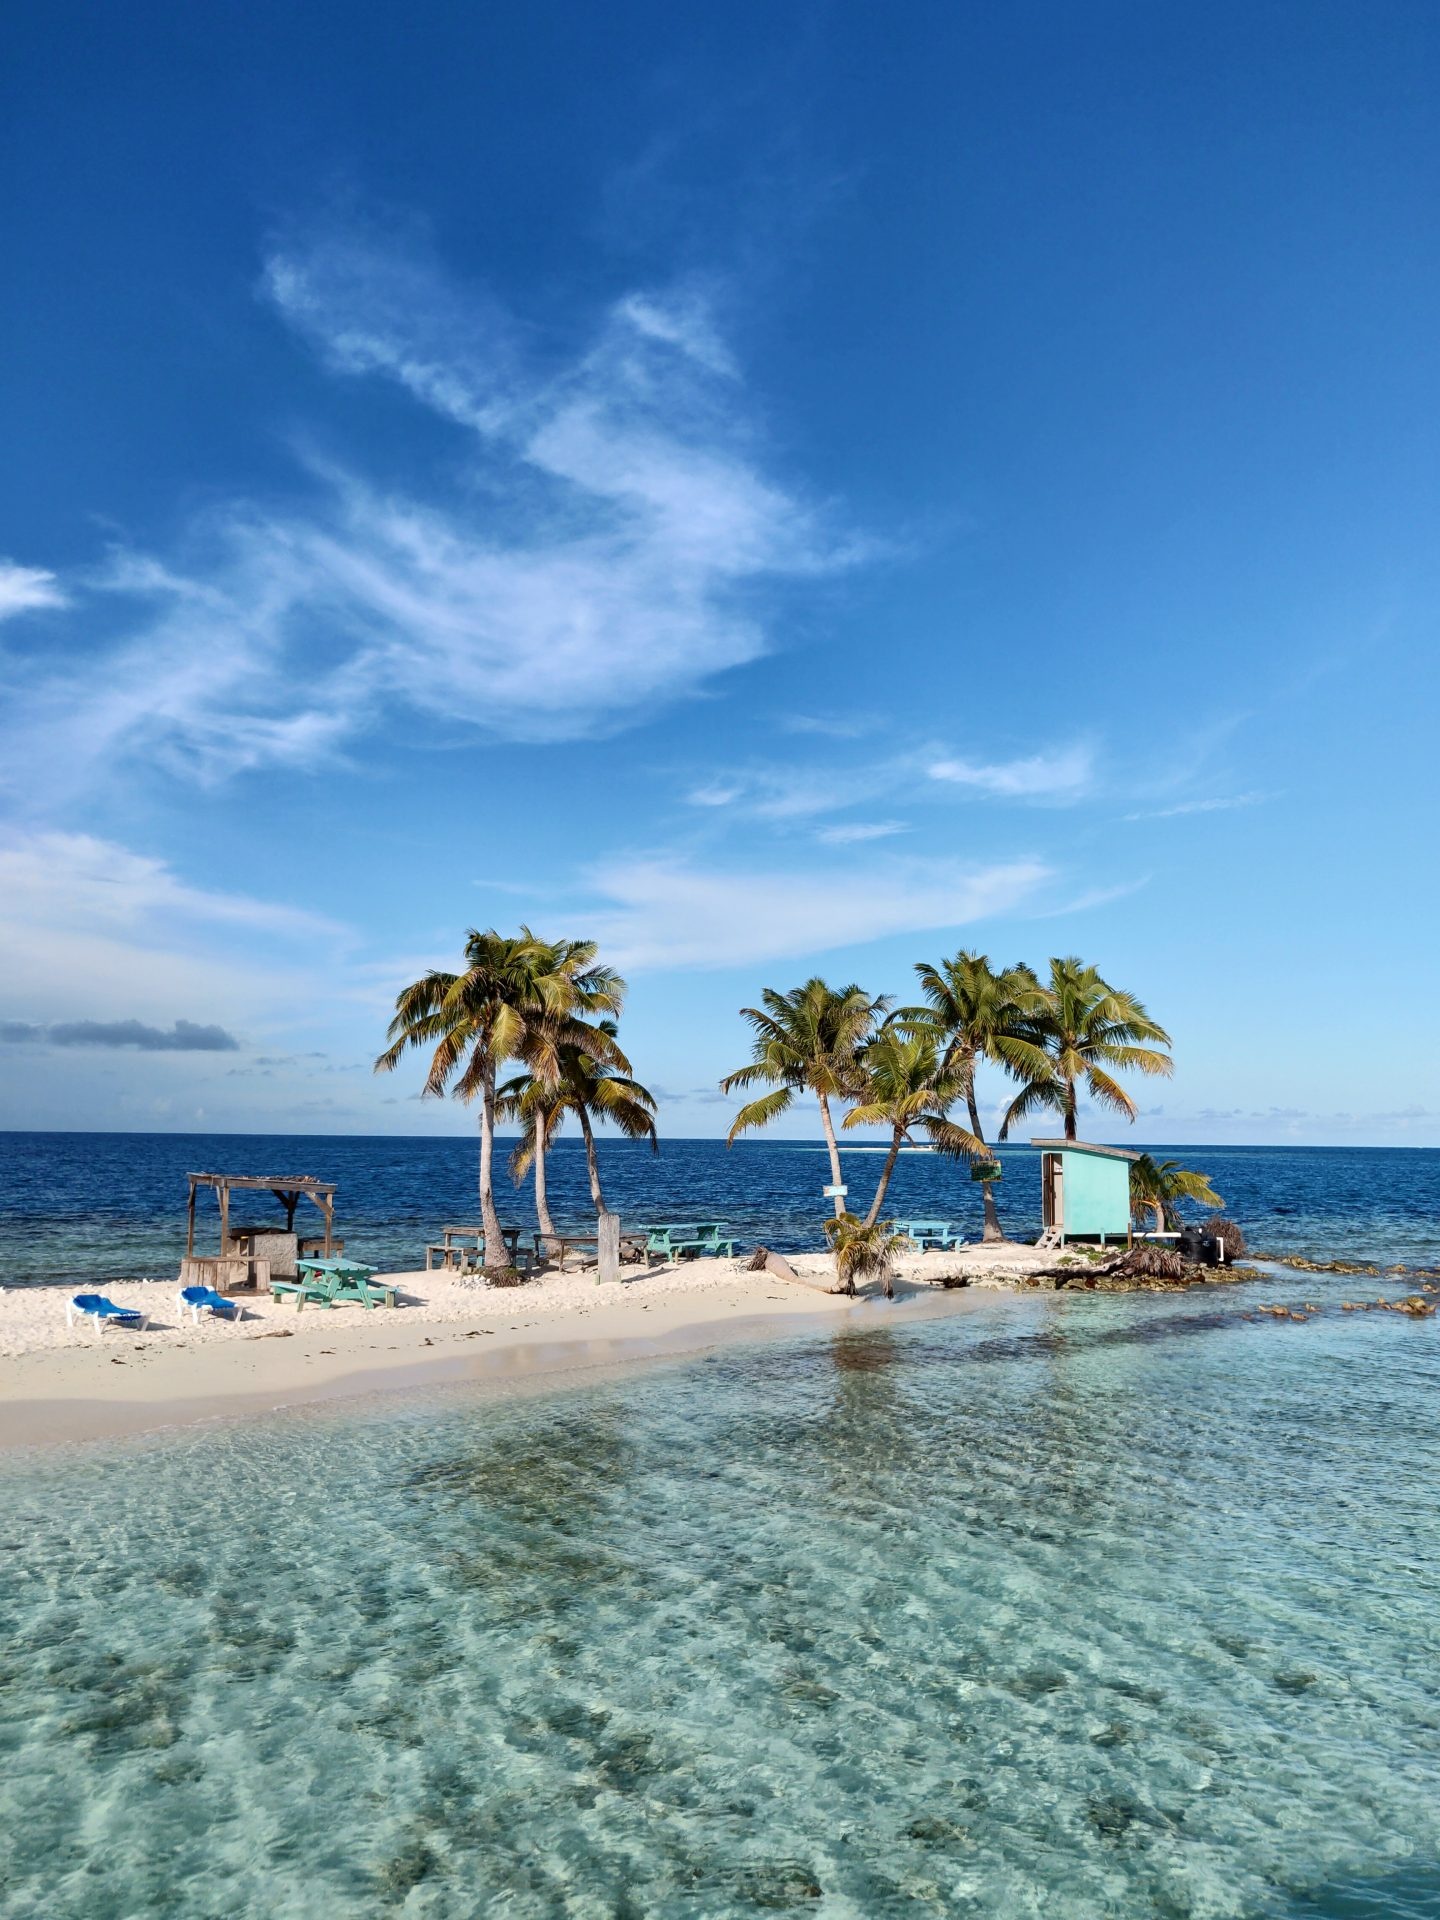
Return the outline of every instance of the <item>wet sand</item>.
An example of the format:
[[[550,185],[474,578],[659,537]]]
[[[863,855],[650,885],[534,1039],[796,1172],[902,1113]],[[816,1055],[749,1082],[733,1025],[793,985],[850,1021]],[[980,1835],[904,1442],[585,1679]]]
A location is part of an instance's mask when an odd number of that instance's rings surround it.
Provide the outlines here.
[[[525,1390],[650,1360],[699,1353],[724,1343],[809,1327],[874,1324],[877,1313],[952,1311],[1008,1282],[1005,1271],[1033,1263],[1032,1249],[976,1249],[911,1257],[901,1263],[895,1304],[869,1294],[852,1300],[742,1269],[732,1261],[698,1261],[599,1287],[592,1271],[550,1276],[521,1288],[494,1290],[423,1272],[384,1277],[400,1289],[400,1308],[296,1308],[265,1296],[247,1302],[242,1323],[204,1317],[198,1327],[176,1313],[176,1282],[108,1283],[103,1290],[120,1306],[139,1306],[153,1316],[145,1333],[65,1327],[64,1306],[73,1289],[17,1289],[0,1293],[0,1448],[114,1438],[378,1392],[470,1383],[483,1392]],[[832,1269],[823,1255],[794,1261],[811,1281],[824,1282]],[[965,1270],[974,1284],[959,1291],[941,1290],[938,1278]]]

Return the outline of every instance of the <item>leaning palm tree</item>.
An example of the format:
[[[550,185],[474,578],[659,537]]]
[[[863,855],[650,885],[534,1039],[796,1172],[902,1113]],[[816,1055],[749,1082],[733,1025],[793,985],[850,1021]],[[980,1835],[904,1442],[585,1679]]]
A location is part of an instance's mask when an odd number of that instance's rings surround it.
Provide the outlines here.
[[[464,1101],[480,1099],[479,1199],[487,1271],[503,1270],[507,1261],[494,1195],[493,1162],[498,1070],[507,1060],[520,1059],[542,1078],[556,1078],[562,1048],[589,1047],[607,1061],[617,1052],[612,1036],[581,1016],[598,1011],[619,1012],[626,983],[610,969],[596,964],[593,942],[545,942],[523,927],[518,937],[471,929],[465,940],[465,970],[456,974],[433,969],[401,992],[387,1034],[390,1044],[375,1062],[375,1071],[392,1071],[408,1049],[432,1049],[422,1096],[439,1097],[450,1091]]]
[[[933,1032],[943,1049],[942,1071],[960,1076],[972,1134],[984,1145],[984,1136],[975,1091],[975,1067],[984,1059],[1008,1068],[1007,1050],[1013,1040],[1023,1036],[1023,1023],[1039,1011],[1044,995],[1031,967],[1020,964],[995,972],[986,955],[964,950],[938,964],[918,963],[915,968],[927,1005],[904,1010],[895,1017],[913,1029]],[[990,1180],[983,1182],[985,1242],[1000,1242],[1004,1238]]]
[[[510,1171],[517,1186],[533,1168],[533,1185],[538,1226],[543,1236],[555,1237],[555,1228],[548,1208],[547,1155],[564,1119],[564,1098],[556,1084],[525,1071],[496,1088],[496,1117],[503,1121],[519,1121],[523,1127],[519,1143],[510,1155]]]
[[[1061,1117],[1066,1140],[1077,1140],[1078,1088],[1083,1084],[1094,1101],[1133,1122],[1138,1110],[1114,1075],[1117,1071],[1169,1076],[1174,1062],[1159,1048],[1170,1046],[1170,1036],[1149,1015],[1134,994],[1112,988],[1093,967],[1071,957],[1051,959],[1049,984],[1042,989],[1038,1010],[1024,1021],[1005,1044],[1004,1061],[1022,1085],[1004,1116],[999,1135],[1003,1141],[1020,1121],[1037,1112],[1056,1111]]]
[[[723,1092],[765,1084],[774,1089],[743,1106],[727,1134],[728,1146],[743,1132],[764,1127],[791,1108],[797,1094],[809,1091],[817,1097],[830,1164],[832,1187],[843,1185],[831,1101],[857,1098],[861,1083],[856,1057],[890,1004],[885,998],[873,998],[854,983],[837,990],[816,976],[787,994],[765,988],[761,1007],[740,1010],[753,1029],[752,1063],[726,1076],[719,1084]],[[837,1217],[845,1211],[844,1199],[836,1193],[833,1206]]]
[[[596,1029],[609,1044],[605,1051],[588,1045],[562,1048],[556,1086],[560,1114],[573,1113],[579,1122],[584,1142],[591,1195],[598,1216],[607,1211],[600,1180],[593,1120],[607,1121],[628,1139],[649,1139],[653,1151],[658,1151],[655,1097],[628,1073],[628,1062],[615,1044],[615,1023],[602,1019]]]
[[[917,1127],[942,1153],[973,1159],[987,1150],[974,1133],[948,1119],[950,1105],[963,1089],[959,1072],[947,1072],[933,1035],[906,1032],[902,1023],[888,1023],[862,1051],[858,1059],[864,1077],[859,1102],[845,1118],[844,1127],[887,1125],[892,1135],[873,1199],[862,1225],[869,1229],[878,1221],[899,1152]]]
[[[1224,1200],[1213,1190],[1204,1174],[1183,1168],[1175,1159],[1157,1163],[1150,1154],[1142,1154],[1130,1164],[1130,1196],[1132,1216],[1137,1223],[1148,1219],[1156,1230],[1174,1229],[1178,1220],[1176,1202],[1186,1198],[1208,1208],[1220,1209]]]

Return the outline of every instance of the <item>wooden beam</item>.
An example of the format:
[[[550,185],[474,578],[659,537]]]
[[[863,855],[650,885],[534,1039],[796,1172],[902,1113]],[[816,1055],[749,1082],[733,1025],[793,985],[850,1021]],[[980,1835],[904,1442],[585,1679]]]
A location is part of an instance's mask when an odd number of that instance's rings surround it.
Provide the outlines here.
[[[228,1253],[228,1230],[229,1188],[228,1184],[221,1184],[218,1188],[220,1215],[220,1253],[222,1257]]]
[[[323,1202],[323,1209],[325,1221],[325,1235],[324,1254],[327,1259],[331,1256],[332,1248],[333,1220],[333,1200],[328,1195]]]
[[[187,1215],[187,1257],[193,1257],[194,1251],[195,1221],[197,1190],[193,1178],[189,1183]]]

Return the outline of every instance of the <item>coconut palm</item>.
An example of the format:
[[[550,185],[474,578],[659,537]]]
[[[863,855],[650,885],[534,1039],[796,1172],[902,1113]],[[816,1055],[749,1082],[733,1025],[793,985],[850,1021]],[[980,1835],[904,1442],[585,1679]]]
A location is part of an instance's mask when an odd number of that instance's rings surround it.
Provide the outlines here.
[[[1138,1109],[1114,1076],[1115,1071],[1169,1076],[1174,1066],[1168,1054],[1158,1049],[1170,1045],[1170,1036],[1149,1015],[1134,994],[1112,988],[1095,969],[1074,957],[1051,959],[1049,984],[1042,988],[1038,1007],[1005,1042],[1003,1060],[1022,1085],[1005,1114],[998,1137],[1003,1141],[1015,1125],[1035,1112],[1056,1111],[1061,1117],[1066,1140],[1077,1139],[1078,1090],[1082,1083],[1095,1102],[1133,1122]]]
[[[659,1151],[655,1125],[656,1103],[653,1095],[628,1073],[629,1063],[615,1044],[615,1023],[602,1019],[596,1029],[608,1046],[603,1049],[588,1045],[562,1047],[556,1084],[559,1117],[572,1112],[579,1122],[584,1142],[591,1195],[598,1215],[607,1211],[601,1186],[592,1120],[599,1119],[612,1125],[629,1139],[649,1139],[653,1151]]]
[[[626,984],[613,970],[596,964],[594,942],[545,942],[523,926],[518,937],[471,929],[465,940],[465,970],[456,974],[433,969],[399,993],[387,1036],[391,1043],[375,1062],[375,1071],[392,1071],[408,1049],[433,1049],[421,1096],[439,1097],[450,1091],[465,1102],[480,1097],[479,1199],[487,1271],[503,1270],[507,1261],[494,1195],[493,1156],[498,1070],[507,1060],[520,1059],[540,1078],[556,1079],[562,1048],[588,1047],[608,1061],[618,1052],[611,1034],[585,1021],[584,1013],[620,1011]]]
[[[825,1231],[835,1253],[837,1274],[845,1293],[855,1295],[857,1281],[880,1277],[886,1298],[894,1297],[892,1260],[895,1253],[909,1244],[906,1234],[896,1231],[892,1222],[865,1222],[847,1211],[825,1222]]]
[[[1142,1154],[1130,1164],[1130,1197],[1132,1217],[1139,1224],[1148,1219],[1156,1230],[1174,1229],[1178,1222],[1176,1202],[1184,1198],[1215,1210],[1223,1207],[1224,1201],[1210,1186],[1207,1176],[1184,1168],[1174,1159],[1157,1163],[1150,1154]]]
[[[727,1146],[744,1132],[765,1126],[790,1109],[798,1093],[813,1092],[818,1102],[834,1188],[843,1185],[831,1101],[855,1098],[860,1087],[857,1052],[872,1036],[889,1003],[885,998],[872,998],[855,983],[836,990],[816,976],[786,994],[770,989],[762,991],[762,1007],[740,1009],[753,1030],[752,1063],[726,1076],[719,1084],[723,1093],[764,1084],[774,1089],[743,1106],[729,1130]],[[835,1216],[845,1212],[844,1199],[834,1195]]]
[[[518,1186],[532,1167],[537,1221],[542,1235],[554,1238],[556,1232],[548,1206],[547,1175],[547,1154],[563,1122],[564,1100],[557,1086],[526,1071],[496,1088],[496,1119],[522,1123],[521,1139],[509,1158],[512,1177]]]
[[[902,1022],[887,1023],[857,1056],[863,1079],[858,1103],[845,1118],[844,1127],[888,1125],[891,1137],[873,1200],[862,1224],[869,1229],[877,1223],[900,1149],[919,1128],[941,1152],[971,1159],[987,1150],[975,1134],[949,1120],[949,1108],[962,1089],[959,1071],[947,1073],[933,1034],[907,1031]]]
[[[964,950],[938,964],[918,963],[915,969],[927,1004],[896,1015],[915,1029],[925,1028],[934,1033],[943,1048],[942,1071],[960,1076],[972,1134],[984,1145],[984,1136],[975,1091],[975,1069],[982,1059],[1008,1068],[1007,1047],[1022,1032],[1024,1022],[1039,1011],[1043,997],[1038,979],[1029,965],[1020,964],[995,972],[986,955]],[[1004,1238],[990,1180],[984,1181],[984,1241],[997,1242]]]

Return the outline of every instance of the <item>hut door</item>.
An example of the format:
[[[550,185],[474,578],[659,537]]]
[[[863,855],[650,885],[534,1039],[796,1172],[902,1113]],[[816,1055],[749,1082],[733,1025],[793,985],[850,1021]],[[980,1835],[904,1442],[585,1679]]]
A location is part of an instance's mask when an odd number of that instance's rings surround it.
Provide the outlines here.
[[[1064,1165],[1062,1157],[1057,1154],[1050,1157],[1050,1186],[1049,1225],[1063,1231],[1064,1227],[1064,1208],[1063,1179]]]

